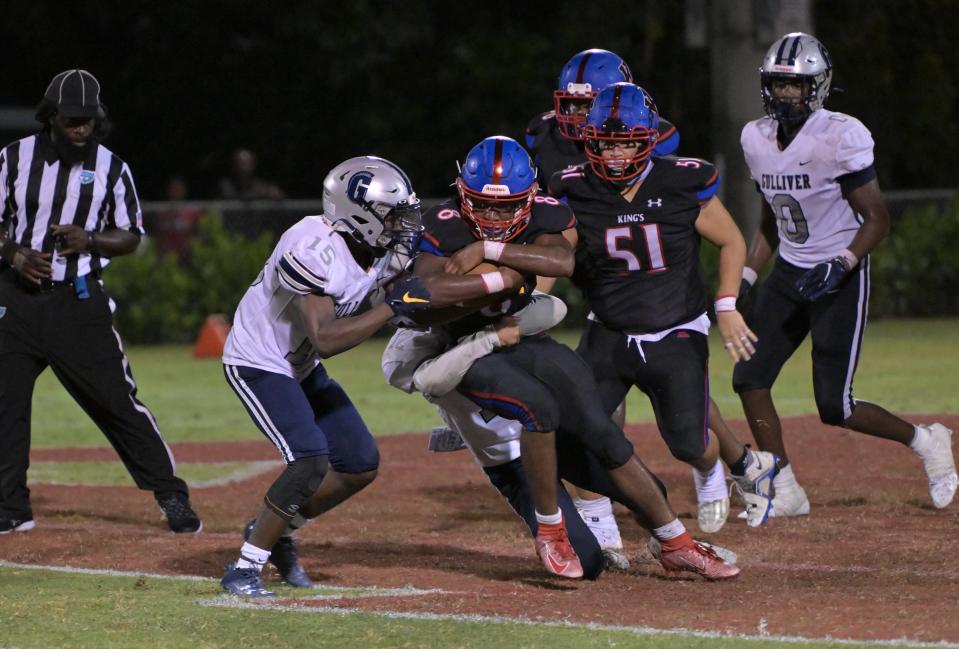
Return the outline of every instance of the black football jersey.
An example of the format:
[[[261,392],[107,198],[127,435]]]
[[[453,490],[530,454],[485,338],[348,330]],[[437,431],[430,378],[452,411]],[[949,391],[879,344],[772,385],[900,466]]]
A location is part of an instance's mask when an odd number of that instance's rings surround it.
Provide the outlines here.
[[[539,184],[546,191],[549,180],[555,172],[584,163],[588,160],[583,150],[583,143],[566,138],[559,129],[554,110],[533,118],[527,127],[525,139],[527,148],[537,168]],[[679,143],[679,135],[674,125],[660,117],[659,126],[659,140],[653,154],[655,156],[665,156],[675,152]]]
[[[419,244],[419,251],[441,256],[450,256],[462,248],[478,239],[461,215],[459,198],[451,198],[429,209],[423,216],[424,231]],[[534,199],[530,219],[526,227],[507,243],[514,244],[533,243],[542,234],[557,234],[576,226],[576,220],[569,208],[553,197],[538,194]],[[499,304],[489,307],[447,325],[456,338],[472,333],[503,316],[514,313],[528,304],[536,283],[536,276],[528,273],[524,287],[519,292]]]
[[[700,237],[694,225],[702,205],[715,194],[719,186],[718,172],[712,164],[703,160],[670,156],[650,161],[651,167],[632,202],[628,202],[620,193],[621,186],[600,178],[586,165],[557,173],[551,178],[550,193],[566,199],[576,215],[579,244],[574,281],[590,302],[593,313],[610,328],[635,333],[650,333],[664,330],[694,319],[707,310],[708,301],[701,277],[699,259]]]

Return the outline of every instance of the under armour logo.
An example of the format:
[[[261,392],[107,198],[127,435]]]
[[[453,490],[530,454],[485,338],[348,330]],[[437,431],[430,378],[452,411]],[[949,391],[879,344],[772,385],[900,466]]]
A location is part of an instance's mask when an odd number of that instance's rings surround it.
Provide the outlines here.
[[[663,198],[657,198],[655,199],[648,199],[647,204],[648,208],[658,207],[662,207],[663,203]]]
[[[372,173],[365,171],[354,174],[350,179],[347,188],[347,195],[350,201],[362,206],[366,206],[366,194],[374,177]]]

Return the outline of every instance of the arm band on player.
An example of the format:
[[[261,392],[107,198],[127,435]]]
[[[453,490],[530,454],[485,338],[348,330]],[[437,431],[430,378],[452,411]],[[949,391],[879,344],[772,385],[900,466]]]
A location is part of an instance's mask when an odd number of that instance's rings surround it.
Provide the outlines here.
[[[501,272],[496,271],[484,273],[480,276],[484,283],[486,292],[488,294],[498,293],[505,289],[505,281]]]
[[[714,305],[716,313],[723,312],[736,311],[736,296],[725,295],[727,296],[717,296]]]
[[[842,259],[847,269],[850,270],[857,265],[859,260],[857,256],[847,248],[843,250],[839,253],[838,257]]]
[[[501,258],[506,244],[502,242],[490,241],[484,241],[484,259],[495,262]]]
[[[750,287],[753,286],[758,278],[758,274],[755,270],[748,266],[744,266],[742,273],[742,279],[747,282]]]
[[[567,312],[567,307],[561,299],[535,290],[530,302],[527,306],[512,315],[519,320],[520,336],[536,335],[553,327],[563,320]]]
[[[421,363],[413,375],[413,385],[428,398],[442,397],[455,389],[475,361],[493,351],[498,344],[498,334],[494,331],[482,330],[464,338],[456,346],[434,358]]]

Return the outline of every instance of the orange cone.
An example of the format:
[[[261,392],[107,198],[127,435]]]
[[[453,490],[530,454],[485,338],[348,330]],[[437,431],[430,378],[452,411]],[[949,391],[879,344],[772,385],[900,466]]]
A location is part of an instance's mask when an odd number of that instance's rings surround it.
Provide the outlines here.
[[[218,358],[222,357],[225,343],[231,327],[223,314],[214,314],[207,317],[198,335],[193,348],[193,356],[197,358]]]

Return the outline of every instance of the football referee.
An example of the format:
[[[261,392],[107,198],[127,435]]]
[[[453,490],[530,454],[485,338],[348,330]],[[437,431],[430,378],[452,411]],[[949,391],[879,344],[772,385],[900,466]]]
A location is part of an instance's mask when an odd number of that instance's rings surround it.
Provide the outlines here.
[[[137,398],[137,387],[112,320],[112,303],[102,287],[100,276],[113,257],[128,254],[137,248],[142,232],[142,214],[129,166],[99,142],[104,132],[106,115],[97,79],[86,70],[71,69],[54,76],[35,114],[42,127],[38,134],[13,142],[0,151],[0,379],[0,533],[29,531],[35,526],[26,479],[29,462],[31,402],[36,379],[48,365],[65,388],[108,438],[139,488],[152,491],[172,531],[180,533],[198,533],[203,525],[190,505],[187,484],[175,475],[175,462],[151,412]]]

